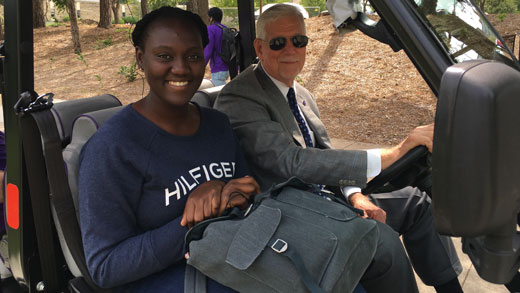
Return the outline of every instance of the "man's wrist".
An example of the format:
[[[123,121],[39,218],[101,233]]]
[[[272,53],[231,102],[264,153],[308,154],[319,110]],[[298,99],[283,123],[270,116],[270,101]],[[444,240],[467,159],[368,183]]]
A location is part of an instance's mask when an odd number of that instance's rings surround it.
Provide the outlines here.
[[[357,193],[359,193],[361,192],[361,188],[353,186],[344,186],[346,187],[342,187],[342,192],[348,202],[350,202],[350,200],[351,196]]]

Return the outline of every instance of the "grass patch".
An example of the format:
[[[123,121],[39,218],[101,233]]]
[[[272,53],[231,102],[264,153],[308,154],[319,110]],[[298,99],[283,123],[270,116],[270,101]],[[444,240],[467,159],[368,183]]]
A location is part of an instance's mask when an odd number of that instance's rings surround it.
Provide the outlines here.
[[[113,43],[112,36],[110,36],[106,39],[100,40],[98,41],[96,46],[95,47],[96,50],[102,49],[110,46],[114,44]]]
[[[137,75],[137,66],[136,61],[129,66],[121,66],[119,71],[118,74],[124,76],[129,82],[133,82],[136,79]]]

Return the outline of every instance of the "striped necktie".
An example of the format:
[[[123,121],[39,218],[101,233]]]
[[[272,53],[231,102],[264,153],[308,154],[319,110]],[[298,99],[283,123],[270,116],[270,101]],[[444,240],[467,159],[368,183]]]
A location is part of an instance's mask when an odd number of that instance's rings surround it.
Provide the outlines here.
[[[288,102],[292,112],[295,117],[299,127],[303,135],[306,146],[307,147],[313,147],[313,143],[311,138],[310,133],[305,121],[300,112],[296,101],[295,92],[293,88],[290,88],[288,93],[287,96]]]

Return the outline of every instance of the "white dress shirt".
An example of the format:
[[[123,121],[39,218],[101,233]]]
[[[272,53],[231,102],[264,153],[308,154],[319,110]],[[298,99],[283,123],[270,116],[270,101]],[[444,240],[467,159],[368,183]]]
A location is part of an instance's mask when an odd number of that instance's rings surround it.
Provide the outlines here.
[[[369,178],[377,176],[381,171],[381,160],[380,149],[370,149],[366,151],[367,155],[367,177]],[[271,76],[265,71],[267,75],[273,82],[280,91],[287,101],[287,94],[290,88],[285,84],[277,80]],[[352,186],[346,186],[342,188],[342,191],[347,200],[354,193],[361,192],[361,188]],[[299,104],[297,104],[300,114],[303,118],[306,125],[309,130],[309,132],[314,146],[316,141],[315,136],[312,130],[309,126],[307,122],[305,117],[302,112]],[[296,96],[296,90],[293,80],[293,85],[292,87],[295,91]]]

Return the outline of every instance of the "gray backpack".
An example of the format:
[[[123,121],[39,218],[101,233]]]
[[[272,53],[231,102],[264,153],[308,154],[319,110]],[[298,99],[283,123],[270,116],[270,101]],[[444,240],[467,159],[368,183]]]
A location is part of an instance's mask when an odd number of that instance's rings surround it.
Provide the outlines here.
[[[186,277],[185,288],[194,288],[199,278],[193,277],[192,266],[207,276],[224,285],[241,292],[352,292],[374,256],[379,233],[375,221],[360,218],[352,207],[330,198],[319,196],[311,192],[313,186],[305,184],[300,179],[292,178],[288,181],[275,186],[268,191],[257,195],[249,209],[240,213],[237,208],[229,215],[204,221],[191,228],[186,235],[186,246],[190,253]]]

